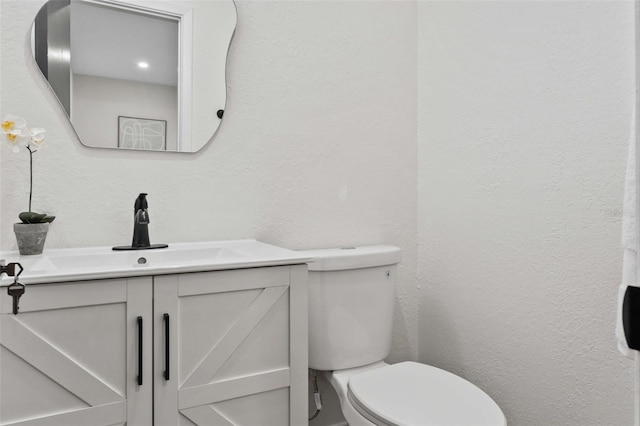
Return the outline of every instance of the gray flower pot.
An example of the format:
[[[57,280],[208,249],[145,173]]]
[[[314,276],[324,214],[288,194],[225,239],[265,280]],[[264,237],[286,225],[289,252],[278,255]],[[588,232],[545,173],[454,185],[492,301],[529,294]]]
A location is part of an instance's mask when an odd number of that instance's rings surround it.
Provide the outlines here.
[[[48,230],[49,230],[49,223],[26,224],[22,223],[14,223],[14,230],[20,254],[23,255],[35,255],[42,254]]]

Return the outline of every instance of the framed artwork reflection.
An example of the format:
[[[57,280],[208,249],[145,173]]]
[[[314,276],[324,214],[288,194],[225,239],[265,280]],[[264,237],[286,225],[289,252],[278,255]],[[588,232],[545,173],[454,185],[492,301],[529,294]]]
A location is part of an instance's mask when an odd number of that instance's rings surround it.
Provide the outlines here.
[[[141,118],[122,116],[118,116],[118,147],[128,149],[166,151],[166,134],[167,120],[161,120]]]

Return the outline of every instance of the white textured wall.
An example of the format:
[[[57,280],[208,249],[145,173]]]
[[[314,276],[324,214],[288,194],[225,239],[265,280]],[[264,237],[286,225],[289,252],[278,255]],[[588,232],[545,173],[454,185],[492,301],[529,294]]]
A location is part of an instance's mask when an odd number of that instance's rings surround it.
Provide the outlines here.
[[[632,362],[617,353],[614,337],[615,303],[621,268],[620,225],[623,181],[634,88],[633,2],[477,2],[421,2],[419,8],[419,157],[418,272],[422,298],[419,328],[420,360],[455,372],[484,388],[504,410],[510,425],[629,425],[633,423]]]
[[[416,101],[416,3],[400,2],[238,2],[238,23],[229,58],[228,101],[224,120],[211,144],[197,154],[168,154],[91,149],[81,145],[29,59],[27,34],[32,20],[43,1],[1,1],[1,92],[0,115],[11,113],[25,116],[30,124],[48,129],[48,146],[34,156],[34,210],[56,214],[45,248],[123,244],[131,240],[133,204],[138,192],[149,192],[151,242],[169,242],[253,238],[295,249],[383,243],[399,245],[404,251],[398,290],[398,307],[393,359],[417,358],[417,302],[415,282],[417,134]],[[27,210],[28,186],[28,152],[17,155],[1,146],[0,250],[16,248],[12,225],[20,211]]]

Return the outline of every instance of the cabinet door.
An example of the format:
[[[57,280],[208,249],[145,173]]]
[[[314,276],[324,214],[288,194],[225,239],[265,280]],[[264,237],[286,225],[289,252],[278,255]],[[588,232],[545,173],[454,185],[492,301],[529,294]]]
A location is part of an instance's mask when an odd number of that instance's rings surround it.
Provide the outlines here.
[[[40,285],[28,285],[20,301],[19,315],[11,314],[12,302],[4,287],[0,291],[0,424],[25,426],[118,425],[152,425],[152,361],[151,344],[152,278],[136,278]],[[141,363],[143,386],[136,381]],[[143,347],[139,346],[140,331],[143,339]],[[144,347],[142,360],[137,357]],[[138,315],[143,319],[139,329]]]
[[[306,347],[306,266],[299,267],[274,267],[154,277],[155,353],[155,425],[187,426],[248,425],[275,426],[306,424]],[[292,270],[302,279],[300,286],[290,286]],[[293,301],[303,305],[292,312],[290,308]],[[300,351],[292,356],[292,348]]]

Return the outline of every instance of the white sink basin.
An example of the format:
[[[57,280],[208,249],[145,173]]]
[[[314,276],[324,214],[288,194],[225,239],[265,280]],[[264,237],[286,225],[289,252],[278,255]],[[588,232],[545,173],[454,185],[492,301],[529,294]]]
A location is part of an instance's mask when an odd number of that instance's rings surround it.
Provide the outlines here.
[[[63,270],[88,269],[107,269],[133,267],[166,266],[178,266],[185,263],[207,263],[223,259],[240,259],[247,256],[225,248],[190,248],[181,249],[169,248],[144,251],[140,250],[81,254],[72,254],[58,253],[44,256],[29,269],[34,272]]]
[[[40,256],[21,256],[15,252],[0,253],[0,258],[8,262],[20,262],[25,270],[20,277],[20,281],[26,284],[147,275],[155,275],[188,272],[306,263],[312,259],[307,256],[289,250],[252,240],[225,241],[170,244],[169,248],[146,250],[124,251],[114,251],[109,247],[100,247],[76,249],[47,250]],[[1,286],[10,284],[14,279],[4,276],[0,281]]]

